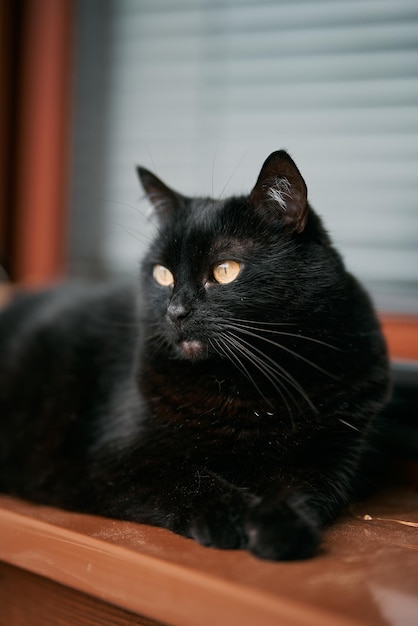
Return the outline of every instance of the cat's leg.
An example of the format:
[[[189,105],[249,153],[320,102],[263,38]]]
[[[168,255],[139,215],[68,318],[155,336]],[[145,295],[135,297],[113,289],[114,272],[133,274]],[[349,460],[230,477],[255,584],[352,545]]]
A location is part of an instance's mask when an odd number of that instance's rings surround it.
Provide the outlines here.
[[[298,474],[293,472],[279,478],[272,477],[259,502],[252,506],[245,525],[248,542],[247,548],[260,558],[275,560],[289,560],[307,558],[316,552],[320,543],[322,529],[339,515],[343,509],[353,498],[355,492],[354,485],[358,463],[353,462],[353,455],[347,453],[345,461],[337,464],[333,467],[310,468]]]
[[[249,512],[258,502],[258,498],[249,492],[236,487],[217,476],[211,479],[211,473],[206,470],[198,470],[203,481],[209,480],[211,484],[206,486],[201,483],[198,494],[191,498],[191,515],[187,535],[193,538],[203,545],[227,549],[246,548],[248,544],[248,535],[245,527]]]
[[[196,540],[203,545],[226,549],[247,549],[260,558],[272,560],[290,560],[308,558],[318,550],[323,526],[336,516],[349,499],[348,493],[336,477],[317,476],[316,483],[292,480],[293,485],[284,487],[282,479],[271,482],[269,490],[260,496],[235,486],[206,469],[182,464],[180,468],[168,467],[147,467],[145,472],[139,469],[132,481],[115,482],[100,493],[93,508],[93,513],[159,526]]]
[[[159,462],[137,463],[127,471],[122,468],[115,472],[113,467],[112,477],[106,476],[106,471],[95,469],[92,480],[86,481],[80,506],[97,514],[159,526],[187,537],[193,538],[203,545],[227,549],[245,548],[248,541],[245,525],[249,510],[259,500],[245,490],[236,487],[218,475],[204,468],[184,462]]]
[[[352,496],[352,486],[357,460],[351,451],[356,447],[339,445],[331,438],[334,453],[325,462],[319,448],[309,454],[311,459],[318,457],[317,463],[280,471],[280,475],[264,473],[249,481],[245,489],[234,485],[214,472],[185,460],[168,459],[155,451],[155,455],[137,453],[133,458],[122,457],[121,464],[106,465],[98,464],[87,483],[81,507],[98,514],[159,526],[185,536],[194,538],[203,545],[231,549],[237,548],[248,549],[258,557],[273,560],[289,560],[306,558],[317,552],[323,527],[337,516]],[[322,445],[327,435],[321,435]],[[307,449],[304,458],[309,458]]]
[[[307,558],[313,555],[318,549],[320,542],[322,529],[328,520],[328,516],[334,518],[340,511],[347,498],[338,499],[330,488],[326,494],[325,479],[316,488],[322,490],[320,496],[313,492],[312,485],[302,485],[285,488],[279,482],[273,492],[262,498],[260,502],[253,506],[247,517],[245,525],[245,531],[248,538],[247,549],[260,558],[272,560],[290,560]]]

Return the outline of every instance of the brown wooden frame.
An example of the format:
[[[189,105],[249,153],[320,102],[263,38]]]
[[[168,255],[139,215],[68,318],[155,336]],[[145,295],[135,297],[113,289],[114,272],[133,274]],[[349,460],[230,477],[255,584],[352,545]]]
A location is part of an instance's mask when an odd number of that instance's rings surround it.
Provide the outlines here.
[[[0,69],[5,96],[3,107],[0,111],[0,136],[4,139],[1,157],[1,180],[4,184],[0,209],[0,225],[2,232],[0,243],[4,263],[13,282],[35,285],[57,279],[64,274],[66,262],[66,204],[68,179],[73,43],[73,0],[22,0],[15,9],[12,0],[4,0],[0,14],[0,33],[6,36],[3,59]]]

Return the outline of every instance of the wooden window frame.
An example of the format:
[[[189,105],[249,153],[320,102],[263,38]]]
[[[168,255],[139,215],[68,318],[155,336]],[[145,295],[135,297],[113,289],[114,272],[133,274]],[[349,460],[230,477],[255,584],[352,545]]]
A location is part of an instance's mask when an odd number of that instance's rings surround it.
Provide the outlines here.
[[[12,281],[26,285],[36,285],[56,280],[65,274],[67,239],[66,235],[70,133],[71,127],[71,93],[73,48],[74,0],[23,0],[15,4],[7,0],[1,3],[0,18],[0,33],[3,37],[4,54],[0,69],[1,82],[6,97],[0,112],[0,135],[3,140],[0,160],[2,188],[0,210],[0,225],[2,232],[0,243],[3,263]]]

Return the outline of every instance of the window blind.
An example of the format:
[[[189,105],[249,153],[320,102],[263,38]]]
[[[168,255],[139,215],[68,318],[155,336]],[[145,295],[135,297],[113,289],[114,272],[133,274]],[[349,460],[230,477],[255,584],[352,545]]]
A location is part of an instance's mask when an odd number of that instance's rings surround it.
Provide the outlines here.
[[[80,70],[78,92],[78,142],[75,147],[75,172],[81,174],[86,172],[86,127],[89,123],[89,146],[93,142],[91,124],[100,128],[100,152],[94,161],[100,163],[100,175],[96,176],[95,202],[87,204],[79,186],[73,196],[78,205],[74,228],[74,253],[77,257],[77,231],[84,240],[96,236],[85,228],[94,205],[101,205],[99,233],[101,244],[97,254],[107,273],[133,275],[153,227],[145,217],[147,207],[135,176],[135,164],[146,166],[182,193],[216,196],[250,192],[264,159],[271,151],[284,147],[291,153],[307,182],[310,202],[324,220],[348,266],[371,290],[379,306],[395,310],[418,310],[418,3],[414,0],[213,0],[109,0],[105,3],[85,3],[79,26],[85,33],[79,44],[79,62],[96,55],[94,80]],[[100,48],[88,38],[89,29],[100,24]],[[84,102],[89,101],[90,114],[80,115]]]

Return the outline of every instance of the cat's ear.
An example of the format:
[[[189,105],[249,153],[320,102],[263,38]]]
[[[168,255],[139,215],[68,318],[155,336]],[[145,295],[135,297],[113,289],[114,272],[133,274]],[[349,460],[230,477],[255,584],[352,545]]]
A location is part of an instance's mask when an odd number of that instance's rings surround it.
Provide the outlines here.
[[[307,190],[305,182],[293,160],[283,149],[272,153],[266,160],[263,165],[255,186],[250,195],[250,201],[257,210],[262,212],[267,219],[274,220],[280,219],[292,230],[299,233],[305,228],[308,215]]]
[[[147,196],[152,204],[159,219],[164,220],[176,210],[184,201],[184,197],[167,186],[157,177],[145,168],[138,166],[136,170],[143,188]]]

